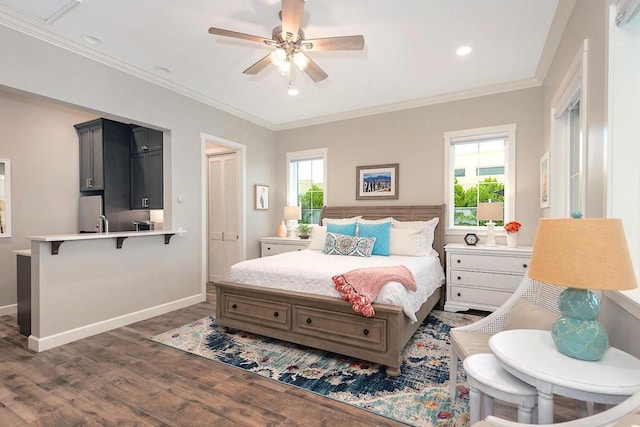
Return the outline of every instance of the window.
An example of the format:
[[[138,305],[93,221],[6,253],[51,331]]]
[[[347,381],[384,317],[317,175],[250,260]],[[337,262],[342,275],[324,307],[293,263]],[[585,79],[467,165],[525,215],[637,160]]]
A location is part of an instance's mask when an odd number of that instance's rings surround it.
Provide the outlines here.
[[[515,140],[516,124],[498,126],[450,132],[445,132],[445,160],[447,167],[447,175],[445,181],[445,196],[447,203],[447,227],[450,232],[457,230],[462,234],[471,229],[477,230],[484,226],[486,222],[477,220],[477,207],[479,202],[504,202],[504,220],[495,222],[501,224],[514,218],[515,202],[513,195],[515,191]]]
[[[302,213],[301,223],[318,224],[320,217],[320,212],[326,201],[326,191],[327,149],[312,150],[286,153],[287,165],[287,181],[288,185],[287,190],[287,204],[300,206]]]

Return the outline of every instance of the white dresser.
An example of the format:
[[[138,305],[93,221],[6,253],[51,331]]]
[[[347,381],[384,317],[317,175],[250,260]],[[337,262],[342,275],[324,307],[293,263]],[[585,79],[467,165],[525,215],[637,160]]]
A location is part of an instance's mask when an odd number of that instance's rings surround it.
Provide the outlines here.
[[[532,247],[525,246],[514,248],[503,246],[488,247],[483,245],[473,246],[451,243],[445,246],[446,256],[447,293],[445,305],[445,311],[462,311],[470,309],[493,311],[502,305],[519,285],[528,267],[532,251]]]
[[[309,239],[291,238],[268,237],[260,239],[261,245],[261,257],[269,256],[287,252],[305,250],[309,245],[310,241]]]

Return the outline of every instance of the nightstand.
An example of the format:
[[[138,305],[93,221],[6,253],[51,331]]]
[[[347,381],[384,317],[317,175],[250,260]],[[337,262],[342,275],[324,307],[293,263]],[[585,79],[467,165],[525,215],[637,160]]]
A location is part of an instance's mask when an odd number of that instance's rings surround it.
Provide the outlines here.
[[[260,238],[261,246],[261,257],[269,256],[287,252],[304,250],[310,245],[310,239],[291,238],[285,237],[283,238],[275,237]]]
[[[471,309],[476,309],[486,311],[493,311],[502,305],[512,294],[519,285],[527,269],[531,255],[532,247],[525,246],[513,248],[505,246],[470,246],[463,244],[450,243],[445,246],[446,256],[446,266],[447,296],[445,304],[445,311],[463,311]]]

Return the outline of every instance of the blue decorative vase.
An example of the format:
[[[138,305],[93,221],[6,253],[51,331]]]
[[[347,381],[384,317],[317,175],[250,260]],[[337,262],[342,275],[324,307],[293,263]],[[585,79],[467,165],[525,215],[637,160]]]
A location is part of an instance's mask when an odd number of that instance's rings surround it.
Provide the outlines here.
[[[585,289],[568,288],[560,294],[558,302],[562,314],[555,322],[551,330],[553,340],[559,352],[573,358],[588,361],[597,361],[601,359],[609,346],[608,336],[603,326],[596,320],[599,313],[599,301],[596,295]]]

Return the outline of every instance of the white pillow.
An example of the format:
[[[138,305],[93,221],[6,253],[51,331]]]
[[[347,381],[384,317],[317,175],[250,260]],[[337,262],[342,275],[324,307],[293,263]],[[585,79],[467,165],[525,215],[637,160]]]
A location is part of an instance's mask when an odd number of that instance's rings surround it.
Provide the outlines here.
[[[425,252],[423,230],[416,228],[390,228],[390,238],[389,249],[390,255],[417,256],[424,256],[431,252]]]
[[[383,219],[370,220],[359,217],[357,221],[358,223],[369,224],[378,224],[383,223],[390,222],[394,219],[392,217],[382,218]]]
[[[399,221],[395,219],[392,220],[392,229],[401,229],[405,228],[410,229],[418,229],[422,231],[422,248],[423,256],[430,254],[433,245],[435,229],[439,222],[439,217],[435,217],[427,221]]]
[[[314,225],[312,229],[310,240],[310,245],[309,243],[308,249],[315,250],[323,250],[324,248],[326,236],[327,230],[326,232],[327,226]]]
[[[330,223],[335,224],[352,224],[356,223],[360,218],[361,220],[361,216],[354,216],[356,217],[348,218],[323,218],[322,223],[323,227]]]

